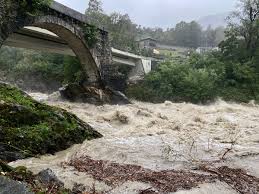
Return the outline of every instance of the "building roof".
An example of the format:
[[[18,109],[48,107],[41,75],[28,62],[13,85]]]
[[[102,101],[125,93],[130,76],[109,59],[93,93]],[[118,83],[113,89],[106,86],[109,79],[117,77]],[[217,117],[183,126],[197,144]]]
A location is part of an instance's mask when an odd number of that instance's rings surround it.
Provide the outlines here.
[[[137,42],[141,42],[147,40],[152,40],[157,42],[157,40],[151,37],[145,37],[147,38],[142,38],[138,40],[137,41]]]

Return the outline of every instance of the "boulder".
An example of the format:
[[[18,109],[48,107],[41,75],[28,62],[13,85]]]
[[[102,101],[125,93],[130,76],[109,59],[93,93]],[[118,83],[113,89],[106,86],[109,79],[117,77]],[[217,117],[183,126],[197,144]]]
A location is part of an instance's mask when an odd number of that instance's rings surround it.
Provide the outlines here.
[[[47,193],[67,193],[71,193],[71,191],[67,189],[64,188],[64,183],[59,180],[56,176],[52,170],[48,169],[42,171],[35,175],[25,167],[23,166],[19,166],[15,168],[14,168],[10,166],[6,163],[2,161],[0,161],[0,173],[5,176],[0,177],[0,194],[10,194],[7,192],[16,193],[14,194],[32,193],[28,191],[34,191],[37,193],[44,193],[48,191]],[[11,188],[13,189],[11,192]],[[50,191],[49,189],[51,189],[51,192]]]
[[[51,154],[68,148],[74,144],[82,143],[84,141],[102,137],[102,135],[93,129],[91,126],[84,122],[74,115],[62,109],[56,107],[52,107],[36,101],[22,91],[10,85],[0,82],[0,159],[6,161],[10,162],[18,159],[22,159],[36,155]]]
[[[20,183],[22,182],[15,181],[3,176],[0,176],[0,194],[35,194],[32,192],[30,192],[25,183]]]
[[[86,193],[86,189],[87,190],[85,186],[83,184],[79,184],[75,183],[72,190],[72,194]]]
[[[69,84],[59,89],[62,98],[73,102],[80,102],[93,104],[97,105],[110,104],[129,104],[130,102],[128,98],[121,92],[115,90],[110,87],[100,88],[90,86],[82,84]]]
[[[45,170],[44,170],[38,173],[37,177],[36,175],[36,179],[37,179],[42,183],[46,185],[54,185],[58,187],[62,187],[62,188],[64,187],[64,183],[59,180],[51,169],[47,169]]]

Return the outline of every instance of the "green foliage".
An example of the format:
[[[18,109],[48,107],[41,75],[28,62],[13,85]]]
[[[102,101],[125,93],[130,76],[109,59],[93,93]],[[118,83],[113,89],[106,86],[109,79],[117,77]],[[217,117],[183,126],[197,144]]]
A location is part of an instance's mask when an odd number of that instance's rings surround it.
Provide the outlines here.
[[[204,103],[212,101],[219,97],[229,101],[247,102],[251,100],[257,100],[259,95],[258,73],[257,73],[252,61],[246,63],[242,63],[226,61],[222,58],[221,53],[213,53],[206,55],[193,54],[186,62],[168,62],[160,64],[158,69],[152,72],[146,76],[142,84],[129,87],[127,92],[129,96],[139,100],[155,102],[162,102],[166,100],[170,100],[178,102],[181,101],[185,101],[197,103]]]
[[[196,69],[192,68],[190,64],[186,63],[182,64],[177,64],[170,62],[165,62],[167,63],[162,63],[156,71],[150,73],[145,79],[143,84],[134,88],[129,88],[128,93],[131,97],[133,96],[141,100],[148,100],[154,102],[162,102],[166,100],[178,101],[189,101],[197,103],[202,102],[206,102],[212,100],[215,96],[214,92],[215,88],[215,83],[216,79],[214,75],[209,71],[205,69]],[[134,95],[139,92],[138,96]]]
[[[39,75],[41,76],[43,80],[48,80],[50,81],[54,79],[60,82],[64,79],[63,71],[62,67],[64,66],[61,64],[51,63],[48,61],[35,61],[28,64],[29,63],[20,63],[16,65],[14,69],[15,77],[22,77],[27,74],[28,75]]]
[[[19,6],[19,13],[23,15],[25,14],[28,15],[34,16],[39,15],[42,10],[47,7],[51,4],[52,0],[18,0]]]
[[[14,49],[10,47],[2,47],[0,50],[0,70],[10,71],[16,64],[18,60],[19,61],[23,58],[22,54],[19,49]]]
[[[75,143],[80,143],[87,139],[91,139],[101,136],[97,133],[89,126],[80,121],[73,115],[61,109],[42,104],[35,101],[24,93],[16,88],[5,84],[0,84],[0,124],[1,128],[0,135],[0,143],[6,145],[10,145],[10,151],[14,149],[16,151],[28,156],[39,154],[53,153],[57,151],[65,149]]]
[[[64,82],[64,84],[71,83],[79,83],[85,79],[85,72],[83,72],[80,62],[76,57],[64,56],[56,54],[50,54],[38,52],[31,51],[22,49],[16,49],[8,47],[4,47],[0,49],[0,73],[4,73],[6,77],[6,81],[16,83],[15,80],[24,80],[24,88],[21,84],[19,86],[26,89],[27,88],[26,83],[29,86],[34,84],[30,82],[36,81],[41,82],[38,84],[47,85],[50,91],[59,89],[55,87],[61,87]],[[52,83],[55,83],[52,87]]]
[[[176,25],[174,32],[174,35],[176,42],[177,45],[182,46],[193,48],[196,48],[200,46],[201,41],[202,29],[200,25],[197,22],[193,21],[190,23],[182,22]]]
[[[82,26],[82,28],[84,35],[85,40],[90,48],[93,48],[97,42],[98,40],[98,30],[95,26],[86,24]]]
[[[86,15],[89,22],[94,25],[103,28],[109,32],[109,36],[112,46],[118,49],[134,52],[138,52],[136,40],[137,36],[137,25],[133,23],[127,14],[123,15],[118,13],[113,13],[109,15],[105,14],[99,6],[101,5],[94,0],[89,2],[89,7],[86,12]],[[95,2],[93,3],[90,5],[91,2]]]
[[[78,83],[84,80],[85,79],[84,75],[84,71],[83,73],[81,65],[78,59],[74,57],[65,57],[64,62],[64,79],[63,83],[67,84],[72,83]]]

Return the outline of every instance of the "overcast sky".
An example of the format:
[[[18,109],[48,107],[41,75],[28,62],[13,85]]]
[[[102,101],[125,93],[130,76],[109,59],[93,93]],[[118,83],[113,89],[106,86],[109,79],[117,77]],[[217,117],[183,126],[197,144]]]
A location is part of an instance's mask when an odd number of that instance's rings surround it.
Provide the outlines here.
[[[143,26],[152,27],[164,27],[162,28],[173,27],[177,22],[182,21],[198,20],[200,17],[217,14],[224,13],[232,11],[235,7],[237,0],[102,0],[103,4],[104,11],[107,13],[115,12],[114,11],[122,13],[128,13],[134,22]],[[57,1],[66,5],[83,13],[87,7],[89,0],[57,0]]]

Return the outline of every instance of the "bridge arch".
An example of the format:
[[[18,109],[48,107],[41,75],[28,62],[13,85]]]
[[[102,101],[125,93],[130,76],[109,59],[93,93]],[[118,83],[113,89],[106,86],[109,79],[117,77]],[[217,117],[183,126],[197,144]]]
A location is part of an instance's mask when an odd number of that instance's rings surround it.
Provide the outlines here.
[[[44,16],[36,17],[32,22],[28,22],[27,21],[26,26],[32,26],[42,28],[54,33],[67,43],[68,45],[73,51],[80,61],[81,64],[83,69],[86,73],[87,75],[88,81],[92,84],[98,83],[100,80],[100,75],[98,66],[93,53],[90,50],[90,49],[84,39],[80,28],[76,25],[72,25],[68,22],[61,18],[55,16],[47,15],[48,16]]]
[[[105,40],[100,40],[101,44],[100,43],[94,48],[89,48],[89,47],[84,37],[84,34],[82,29],[83,21],[69,16],[60,11],[54,10],[50,8],[45,12],[39,16],[20,16],[17,11],[18,10],[17,5],[14,1],[0,0],[0,48],[5,40],[13,33],[26,26],[30,26],[42,28],[47,30],[55,34],[60,38],[65,41],[79,59],[83,69],[85,71],[87,80],[90,85],[101,85],[102,83],[101,75],[100,70],[105,63],[109,63],[110,53],[105,50],[104,46],[109,47],[104,44]],[[12,4],[8,4],[8,2],[12,2]]]

